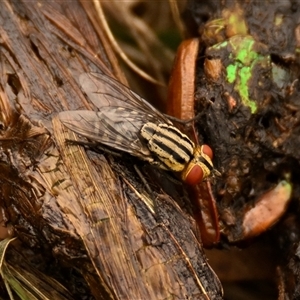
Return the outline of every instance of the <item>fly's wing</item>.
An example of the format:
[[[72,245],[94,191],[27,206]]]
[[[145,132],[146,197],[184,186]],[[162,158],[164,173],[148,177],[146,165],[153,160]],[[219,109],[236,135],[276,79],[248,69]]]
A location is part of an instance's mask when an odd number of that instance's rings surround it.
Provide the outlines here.
[[[98,111],[68,111],[59,113],[59,118],[64,125],[80,135],[84,136],[90,140],[131,154],[147,161],[153,161],[152,155],[148,148],[142,141],[140,135],[140,129],[147,122],[172,124],[164,115],[160,113],[148,103],[128,88],[112,78],[105,75],[84,73],[80,76],[79,80],[82,88],[89,98],[98,109]]]
[[[59,118],[64,125],[73,131],[85,137],[94,142],[116,149],[123,151],[147,161],[153,161],[152,156],[147,146],[140,140],[139,131],[144,122],[139,117],[135,118],[136,113],[123,108],[105,107],[100,111],[96,112],[87,110],[67,111],[59,113]]]
[[[101,111],[105,107],[121,107],[131,109],[132,111],[136,111],[144,117],[144,123],[148,122],[159,123],[166,123],[172,125],[171,121],[169,120],[161,113],[145,100],[141,97],[132,91],[127,87],[114,79],[108,76],[103,74],[93,73],[84,73],[80,75],[79,80],[81,86],[83,90],[96,107]]]

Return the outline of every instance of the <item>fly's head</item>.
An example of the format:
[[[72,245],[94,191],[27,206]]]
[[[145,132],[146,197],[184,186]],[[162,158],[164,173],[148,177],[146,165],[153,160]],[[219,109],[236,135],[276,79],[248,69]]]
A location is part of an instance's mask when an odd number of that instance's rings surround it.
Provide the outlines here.
[[[181,176],[183,181],[187,184],[190,185],[195,185],[199,183],[210,176],[214,167],[213,166],[212,160],[213,156],[213,152],[211,148],[207,145],[203,145],[201,146],[196,146],[194,150],[193,157],[193,158],[186,167],[183,171]]]

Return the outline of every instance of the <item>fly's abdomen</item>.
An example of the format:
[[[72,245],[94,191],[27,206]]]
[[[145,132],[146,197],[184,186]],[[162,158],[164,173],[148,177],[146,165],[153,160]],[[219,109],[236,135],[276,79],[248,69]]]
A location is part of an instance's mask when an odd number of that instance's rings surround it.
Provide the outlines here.
[[[166,167],[168,169],[175,172],[181,172],[192,159],[195,145],[186,135],[182,133],[176,128],[170,125],[164,124],[157,124],[149,122],[141,127],[140,133],[142,137],[146,140],[148,148]]]

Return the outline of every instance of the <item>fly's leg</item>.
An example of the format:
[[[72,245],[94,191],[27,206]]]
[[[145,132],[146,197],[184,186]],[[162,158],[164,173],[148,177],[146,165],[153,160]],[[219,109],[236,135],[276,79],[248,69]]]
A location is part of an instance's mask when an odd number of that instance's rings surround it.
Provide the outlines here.
[[[137,174],[142,181],[147,191],[150,195],[154,193],[153,192],[150,187],[148,183],[140,170],[135,164],[134,166],[133,166]]]
[[[164,115],[169,119],[174,122],[177,123],[184,125],[186,125],[195,121],[196,121],[202,117],[204,113],[202,112],[198,113],[195,117],[185,120],[182,120],[178,118],[165,114]]]
[[[151,189],[149,185],[139,168],[135,165],[134,164],[134,168],[137,174],[140,178],[145,186],[146,189],[150,196],[150,199],[153,199],[153,206],[154,214],[155,218],[158,223],[161,223],[162,220],[161,219],[159,213],[157,202],[157,196],[156,196],[154,191]]]

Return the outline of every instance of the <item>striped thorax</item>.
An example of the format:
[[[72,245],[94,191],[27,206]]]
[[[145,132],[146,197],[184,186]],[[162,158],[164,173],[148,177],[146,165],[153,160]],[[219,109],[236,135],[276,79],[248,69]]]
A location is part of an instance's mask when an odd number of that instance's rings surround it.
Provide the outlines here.
[[[212,151],[207,145],[197,146],[184,134],[172,125],[149,123],[143,125],[140,131],[141,136],[146,140],[149,150],[158,158],[161,163],[158,167],[176,172],[182,172],[181,176],[184,182],[191,184],[195,184],[209,176],[213,167],[212,160]]]
[[[165,124],[146,123],[140,130],[141,136],[147,141],[147,145],[150,151],[157,156],[157,157],[163,164],[166,168],[175,172],[179,172],[183,170],[188,162],[190,161],[193,155],[194,147],[194,143],[185,135],[181,133],[178,129],[173,126]]]

